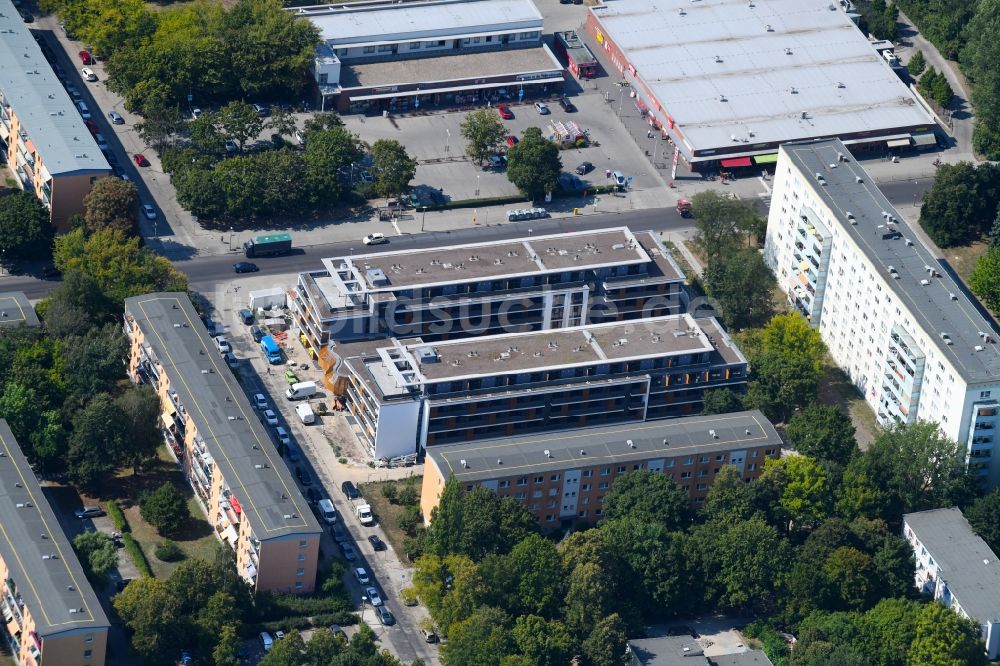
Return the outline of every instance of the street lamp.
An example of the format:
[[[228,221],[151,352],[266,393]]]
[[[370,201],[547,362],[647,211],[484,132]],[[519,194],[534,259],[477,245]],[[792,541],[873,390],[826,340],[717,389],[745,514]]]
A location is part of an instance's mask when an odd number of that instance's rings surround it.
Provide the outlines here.
[[[364,622],[364,618],[366,603],[368,601],[368,597],[364,595],[362,595],[361,599],[362,603],[361,608],[361,622],[363,623]]]
[[[480,181],[481,175],[477,173],[477,185],[475,193],[475,196],[478,197],[480,196]]]
[[[233,227],[231,225],[230,229],[229,250],[232,251],[232,243],[233,239],[234,231]]]
[[[618,108],[617,116],[621,119],[623,100],[624,86],[620,86],[620,92]]]
[[[354,249],[352,246],[350,249],[350,256],[353,256]]]
[[[422,210],[421,227],[421,232],[425,231],[424,230],[424,227],[425,219],[427,208],[425,205]]]
[[[446,142],[445,151],[446,153],[450,152],[450,128],[446,128]]]
[[[529,238],[530,238],[533,231],[533,229],[529,228],[528,231]]]

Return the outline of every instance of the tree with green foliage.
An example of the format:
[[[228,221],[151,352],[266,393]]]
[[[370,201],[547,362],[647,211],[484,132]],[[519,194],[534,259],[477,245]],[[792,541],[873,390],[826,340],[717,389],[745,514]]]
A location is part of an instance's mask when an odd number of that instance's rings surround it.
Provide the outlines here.
[[[173,484],[168,481],[155,490],[145,493],[140,499],[140,511],[142,518],[155,527],[162,534],[174,534],[187,521],[190,516],[187,499]]]
[[[887,598],[880,601],[872,608],[866,612],[862,618],[859,642],[864,653],[868,655],[872,666],[906,666],[906,657],[915,636],[917,619],[923,606],[917,601],[897,598]]]
[[[625,650],[628,639],[628,629],[620,616],[613,614],[602,619],[596,624],[582,645],[582,652],[591,666],[625,666],[628,662]]]
[[[754,494],[755,487],[745,481],[741,474],[740,469],[733,465],[725,465],[718,473],[709,489],[703,508],[703,513],[711,520],[717,520],[723,522],[734,522],[748,519],[759,511]]]
[[[508,164],[507,171],[508,179],[528,198],[534,201],[540,200],[546,193],[555,189],[562,167],[562,163],[557,145],[543,136],[541,129],[529,126],[522,134],[521,140],[507,151]]]
[[[499,666],[504,657],[514,653],[516,649],[511,633],[511,618],[501,610],[487,606],[482,606],[466,619],[456,623],[450,628],[447,641],[441,645],[442,660],[445,666]]]
[[[989,212],[989,223],[983,220],[983,204],[977,191],[979,181],[975,167],[970,162],[960,162],[956,164],[942,164],[937,168],[931,189],[924,194],[919,221],[921,226],[939,247],[944,248],[964,244],[976,238],[984,224],[991,224],[996,210],[996,203]]]
[[[764,472],[759,482],[774,486],[781,515],[799,528],[808,528],[822,522],[828,515],[831,509],[831,497],[829,481],[827,473],[814,459],[804,455],[793,455],[775,459],[767,459],[764,464]]]
[[[134,474],[138,474],[143,463],[155,457],[158,448],[163,441],[157,423],[160,413],[160,404],[157,394],[148,385],[128,387],[115,398],[115,403],[123,415],[122,423],[125,430],[125,436],[127,444],[120,462],[131,467]]]
[[[39,396],[35,389],[18,382],[11,381],[4,384],[0,393],[0,418],[6,419],[27,458],[42,472],[55,472],[61,468],[67,448],[67,433],[57,408]]]
[[[986,306],[995,312],[1000,311],[1000,247],[991,247],[984,255],[980,256],[969,279],[969,286],[976,296],[982,300]]]
[[[362,154],[363,144],[359,138],[350,132],[340,124],[327,128],[308,131],[306,137],[306,143],[303,159],[305,163],[305,175],[310,188],[315,192],[314,202],[336,203],[342,193],[343,187],[338,176],[338,170],[347,167],[361,158]]]
[[[238,656],[241,642],[237,626],[230,623],[223,625],[219,633],[219,640],[212,653],[212,659],[215,666],[238,666],[240,661]],[[320,628],[317,633],[326,629]]]
[[[995,553],[1000,552],[1000,488],[996,488],[987,494],[978,498],[970,505],[964,508],[963,514],[973,529],[990,547]],[[2,397],[0,397],[0,405],[2,405]]]
[[[399,504],[403,506],[415,506],[419,501],[419,494],[415,483],[404,482],[399,490],[398,499]]]
[[[255,109],[250,104],[240,101],[232,101],[222,107],[218,113],[218,123],[223,135],[236,143],[240,151],[244,150],[248,142],[256,140],[263,130],[264,126],[264,121]]]
[[[281,106],[272,107],[270,118],[265,123],[265,127],[282,137],[290,137],[294,135],[297,129],[295,117],[292,113]]]
[[[108,302],[119,304],[130,296],[160,291],[187,291],[187,278],[166,259],[158,256],[140,243],[140,238],[125,236],[121,231],[106,229],[88,233],[80,227],[59,237],[55,244],[54,260],[57,268],[65,274],[71,271],[79,271],[93,279],[93,283]]]
[[[120,409],[114,404],[114,400],[108,393],[95,396],[79,411],[74,415],[72,422],[73,426],[66,461],[66,472],[69,479],[76,485],[85,489],[93,489],[101,481],[110,475],[117,467],[116,461],[124,444],[124,433],[121,427],[122,415]]]
[[[215,219],[226,213],[228,208],[225,191],[219,185],[214,171],[195,166],[191,166],[171,173],[171,183],[175,189],[178,202],[186,209],[200,218]]]
[[[907,68],[911,76],[915,77],[919,77],[926,68],[926,61],[922,51],[918,50],[910,57]]]
[[[689,500],[686,492],[679,487],[669,476],[657,471],[641,470],[619,475],[614,479],[609,492],[604,496],[604,520],[611,520],[629,517],[663,526],[667,531],[685,528],[690,520],[688,505]]]
[[[516,618],[511,633],[518,650],[528,659],[527,663],[537,666],[564,666],[570,663],[574,644],[565,626],[559,621],[548,621],[536,615],[524,615]]]
[[[976,621],[959,616],[955,611],[937,602],[926,604],[921,610],[916,621],[914,640],[910,648],[908,662],[909,666],[978,666],[986,664],[984,647],[980,638],[980,627]]]
[[[858,516],[872,518],[887,516],[890,512],[890,506],[892,499],[888,490],[880,485],[874,470],[865,456],[855,456],[844,469],[839,486],[836,490],[836,511],[839,516],[850,520]]]
[[[408,154],[404,146],[396,140],[381,139],[372,143],[371,152],[373,167],[376,172],[375,187],[379,195],[386,198],[396,197],[408,191],[410,182],[415,176],[418,162]]]
[[[1000,28],[995,20],[1000,13],[1000,0],[981,0],[975,3],[966,3],[966,10],[975,8],[975,14],[967,25],[962,23],[967,41],[961,55],[962,68],[972,82],[971,101],[975,110],[976,122],[973,135],[973,148],[990,160],[1000,160],[1000,75],[997,71],[997,64],[1000,60]]]
[[[743,410],[742,396],[731,389],[727,388],[720,388],[706,390],[703,395],[703,400],[702,415],[711,415],[724,414]]]
[[[418,596],[427,607],[432,617],[446,635],[450,626],[469,617],[476,607],[483,603],[487,592],[483,578],[476,563],[464,555],[450,554],[442,557],[432,554],[425,554],[417,560],[413,578],[413,584]]]
[[[203,112],[196,118],[187,123],[186,130],[191,146],[199,152],[205,155],[224,155],[226,137],[221,126],[220,113],[208,110]],[[161,157],[165,170],[169,170],[166,165],[166,160]]]
[[[849,416],[838,407],[833,405],[812,404],[793,416],[790,420],[785,432],[796,451],[806,456],[845,465],[859,452],[855,436],[855,429]]]
[[[720,259],[710,262],[703,273],[703,283],[708,293],[718,304],[718,315],[729,328],[738,329],[761,325],[770,318],[774,311],[773,294],[776,283],[773,275],[766,265],[760,253],[754,249],[743,249],[729,253],[725,260]]]
[[[625,575],[616,584],[627,600],[629,608],[615,608],[623,614],[632,614],[637,611],[646,616],[654,616],[665,609],[677,612],[687,607],[690,602],[687,589],[688,573],[684,552],[686,537],[684,533],[677,531],[671,532],[662,523],[645,519],[640,515],[632,515],[604,521],[599,530],[604,533],[606,542],[615,554],[616,569]]]
[[[161,106],[155,103],[156,95],[143,97],[145,91],[139,93],[141,101],[134,102],[140,106],[143,119],[134,125],[135,131],[144,142],[158,151],[162,151],[166,147],[172,143],[174,138],[186,131],[185,122],[178,107],[169,105]],[[129,108],[128,98],[125,106]]]
[[[17,260],[46,257],[51,251],[54,229],[49,219],[48,211],[37,197],[28,191],[15,190],[4,193],[0,198],[0,264]]]
[[[488,589],[493,591],[499,606],[516,616],[529,614],[553,618],[565,598],[564,579],[560,557],[553,542],[536,534],[531,534],[515,545],[509,554],[488,556],[481,564],[481,570]]]
[[[232,217],[243,218],[262,217],[301,210],[312,194],[308,191],[305,163],[296,150],[282,149],[236,156],[222,161],[215,168],[213,179],[223,193],[227,214]]]
[[[759,243],[766,230],[766,221],[752,208],[740,201],[722,193],[712,190],[696,193],[692,198],[692,210],[698,235],[698,243],[705,255],[710,267],[748,245],[751,238],[756,237]]]
[[[85,531],[76,535],[73,540],[73,546],[79,558],[86,568],[92,579],[99,583],[103,583],[112,570],[117,566],[117,551],[115,545],[107,535],[101,532],[93,532]]]
[[[125,372],[120,359],[125,358],[128,347],[120,325],[107,324],[101,327],[93,327],[80,336],[70,336],[61,341],[62,375],[65,380],[68,397],[82,403],[94,395],[113,392],[118,382],[125,378]]]
[[[495,154],[501,147],[507,134],[507,129],[494,110],[487,108],[469,112],[461,124],[461,134],[468,142],[465,153],[477,163],[481,165],[489,156]]]
[[[286,634],[284,638],[279,641],[274,642],[272,647],[259,662],[260,666],[299,666],[304,663],[303,658],[306,648],[306,643],[299,632],[293,629]]]
[[[100,178],[84,198],[84,222],[90,231],[107,228],[119,230],[126,234],[134,233],[136,221],[136,211],[139,202],[138,191],[134,183],[118,178]]]

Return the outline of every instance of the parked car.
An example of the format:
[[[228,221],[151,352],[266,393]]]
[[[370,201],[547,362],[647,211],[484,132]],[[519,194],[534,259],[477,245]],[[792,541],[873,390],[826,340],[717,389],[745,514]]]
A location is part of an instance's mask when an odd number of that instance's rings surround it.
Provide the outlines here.
[[[260,327],[255,324],[251,326],[251,334],[255,342],[260,342],[263,337],[263,332]]]
[[[144,155],[140,153],[133,155],[133,159],[136,165],[140,167],[148,167],[150,163]]]
[[[334,636],[341,638],[345,641],[347,641],[347,635],[339,625],[335,624],[330,625],[329,629]]]
[[[507,161],[505,157],[500,155],[493,155],[489,156],[487,164],[488,164],[487,169],[492,169],[496,171],[500,171],[504,169],[507,165]]]
[[[426,629],[422,629],[421,632],[424,637],[425,643],[438,643],[438,637],[435,632]]]
[[[535,102],[534,106],[540,115],[548,115],[550,112],[549,107],[543,102]]]
[[[362,240],[365,245],[371,245],[384,244],[389,242],[383,233],[377,232],[366,235]]]
[[[288,384],[291,385],[299,383],[299,379],[297,375],[294,371],[289,369],[285,371],[284,376]]]
[[[149,204],[142,204],[143,213],[148,220],[156,220],[157,216],[155,208]]]
[[[261,632],[259,635],[259,640],[262,647],[265,653],[269,652],[273,647],[274,642],[272,636],[267,632]]]
[[[300,466],[296,468],[295,473],[302,486],[307,487],[311,486],[312,482],[311,478],[307,470]]]
[[[224,358],[226,363],[230,368],[234,370],[238,368],[238,360],[232,352],[228,352],[224,354]]]
[[[198,119],[203,112],[200,108],[196,107],[191,110],[191,115],[193,119]]]
[[[270,115],[270,109],[267,107],[256,103],[251,105],[260,117],[266,117]]]
[[[75,511],[75,516],[80,519],[83,519],[97,517],[105,515],[105,513],[98,505],[88,505],[79,510]]]
[[[89,68],[85,67],[81,69],[81,74],[83,79],[89,82],[97,82],[98,78],[95,72]]]
[[[260,410],[264,410],[268,409],[268,403],[266,398],[264,394],[258,393],[254,395],[254,404],[256,409]]]
[[[236,273],[240,273],[257,272],[259,269],[257,265],[251,262],[238,262],[233,265],[234,270]]]
[[[339,544],[343,556],[346,561],[350,562],[354,562],[357,558],[357,554],[352,544],[346,541]]]
[[[571,113],[576,111],[576,108],[570,100],[566,96],[561,96],[558,101],[562,109],[567,112]]]
[[[276,630],[274,633],[274,637],[275,641],[279,641],[285,637],[285,635],[284,631],[280,630]]]
[[[276,415],[274,411],[270,409],[263,410],[263,419],[267,425],[278,427],[278,420]]]
[[[588,173],[593,170],[594,166],[591,162],[586,161],[577,166],[575,172],[579,175],[584,175]]]
[[[238,146],[234,141],[230,140],[226,140],[224,144],[225,150],[230,153],[236,153],[238,150]]]
[[[291,445],[290,437],[284,427],[278,426],[275,431],[278,440],[280,444],[290,449]],[[302,481],[304,486],[308,486],[311,484],[311,480],[306,476]],[[290,460],[295,461],[300,460],[300,458],[297,454],[293,460],[291,453],[289,456]]]
[[[357,567],[354,572],[355,577],[361,585],[367,585],[371,582],[368,574],[366,570],[362,567]]]
[[[85,120],[91,119],[91,115],[88,107],[86,103],[82,101],[78,101],[76,104],[82,118]]]
[[[90,65],[94,62],[92,57],[88,50],[80,50],[78,55],[83,65]]]
[[[224,354],[231,351],[231,347],[226,338],[221,335],[215,338],[215,342],[217,346],[219,352]]]
[[[342,491],[347,498],[352,501],[361,498],[361,494],[356,487],[351,481],[344,481],[341,486]]]
[[[509,135],[506,139],[506,145],[511,148],[517,145],[519,141],[518,137],[513,135]]]
[[[244,308],[239,311],[238,315],[243,324],[247,325],[251,325],[254,321],[254,315],[252,311]]]
[[[387,549],[386,545],[377,535],[373,534],[368,536],[368,540],[372,546],[375,551],[382,551]]]
[[[109,152],[110,148],[105,139],[101,133],[94,134],[95,141],[102,152]]]
[[[510,110],[508,105],[504,103],[497,106],[500,117],[507,120],[514,118],[514,114]]]
[[[383,602],[378,591],[375,587],[368,587],[365,589],[365,593],[373,607],[377,607],[383,605]]]
[[[118,112],[114,111],[108,112],[108,116],[112,123],[116,125],[121,125],[125,123],[124,119]]]
[[[381,622],[385,626],[391,626],[395,624],[395,618],[393,614],[384,606],[376,607],[376,612]]]
[[[85,125],[91,133],[92,135],[96,135],[100,133],[100,128],[94,120],[88,118],[83,121]]]
[[[350,535],[338,524],[336,524],[331,527],[331,531],[335,542],[339,544],[350,540]]]

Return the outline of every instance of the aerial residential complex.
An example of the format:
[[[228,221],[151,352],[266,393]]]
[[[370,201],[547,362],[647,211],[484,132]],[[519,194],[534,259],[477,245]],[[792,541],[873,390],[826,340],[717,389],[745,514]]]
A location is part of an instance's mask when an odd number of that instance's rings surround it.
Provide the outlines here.
[[[204,507],[217,536],[235,551],[237,571],[253,589],[300,593],[314,591],[321,529],[252,406],[220,354],[185,293],[157,293],[126,299],[124,327],[131,341],[129,373],[136,383],[148,383],[156,389],[163,407],[162,420],[163,435]]]
[[[11,0],[0,0],[0,62],[5,63],[0,69],[0,145],[8,168],[21,188],[36,195],[49,208],[52,224],[67,229],[70,216],[84,213],[83,200],[95,181],[111,174],[111,168],[84,122],[78,109],[56,76]]]
[[[938,423],[943,433],[966,447],[968,464],[990,487],[1000,483],[1000,458],[993,454],[1000,410],[1000,348],[996,331],[957,282],[945,271],[839,140],[786,144],[781,146],[768,221],[765,258],[790,300],[819,330],[832,356],[871,405],[880,424],[912,423],[919,419]]]
[[[720,415],[574,429],[456,445],[433,446],[427,449],[421,499],[422,514],[428,523],[449,477],[454,476],[468,491],[479,485],[523,502],[543,528],[564,527],[576,523],[592,523],[602,518],[602,501],[617,476],[642,469],[665,473],[687,492],[693,508],[702,504],[717,474],[725,465],[737,466],[746,482],[758,477],[767,458],[780,456],[781,440],[771,423],[758,410]]]
[[[1,631],[15,661],[22,666],[102,666],[105,662],[109,622],[53,510],[39,485],[34,472],[18,446],[6,421],[0,419],[0,578],[3,582],[1,608],[4,622]]]
[[[686,0],[617,0],[590,7],[585,32],[599,44],[620,76],[631,85],[622,92],[636,96],[624,102],[636,105],[650,124],[672,140],[680,159],[697,168],[734,168],[774,162],[778,146],[784,142],[824,137],[838,137],[846,143],[885,149],[888,141],[935,143],[933,118],[837,3],[826,0],[717,0],[709,3]]]
[[[319,30],[322,42],[315,56],[315,76],[324,108],[334,108],[341,113],[381,111],[403,112],[436,107],[478,106],[490,101],[516,100],[562,89],[564,74],[562,66],[542,39],[543,17],[531,0],[378,0],[346,4],[307,6],[293,10],[298,16],[311,20]]]
[[[975,534],[960,510],[954,507],[903,515],[903,536],[913,548],[916,565],[915,583],[921,592],[948,606],[964,617],[972,619],[980,625],[988,659],[992,661],[1000,658],[1000,595],[996,594],[1000,586],[1000,560],[981,537]]]
[[[23,292],[0,292],[0,329],[22,327],[38,327],[40,322],[34,309]]]
[[[291,305],[295,321],[327,370],[341,354],[336,342],[363,339],[419,336],[425,341],[510,332],[553,329],[585,324],[682,313],[687,304],[683,273],[653,233],[634,233],[624,227],[596,231],[534,236],[517,239],[324,259],[324,269],[301,273]]]
[[[416,338],[340,345],[343,361],[336,367],[335,392],[344,396],[358,437],[375,458],[404,456],[433,445],[624,422],[634,422],[698,414],[705,389],[727,387],[739,392],[745,390],[747,360],[714,318],[697,318],[684,314],[621,322],[582,325],[550,330],[428,342]]]

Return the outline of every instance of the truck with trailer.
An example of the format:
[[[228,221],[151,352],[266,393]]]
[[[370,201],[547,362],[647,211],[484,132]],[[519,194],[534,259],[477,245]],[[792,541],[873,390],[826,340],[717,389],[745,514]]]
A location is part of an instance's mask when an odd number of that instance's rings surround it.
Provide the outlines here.
[[[286,233],[260,235],[243,243],[243,247],[246,258],[252,258],[274,256],[288,254],[292,248],[292,239],[290,234]]]
[[[590,50],[575,31],[555,32],[555,43],[558,51],[567,60],[567,67],[572,74],[581,79],[588,79],[596,77],[598,73],[598,62]]]

